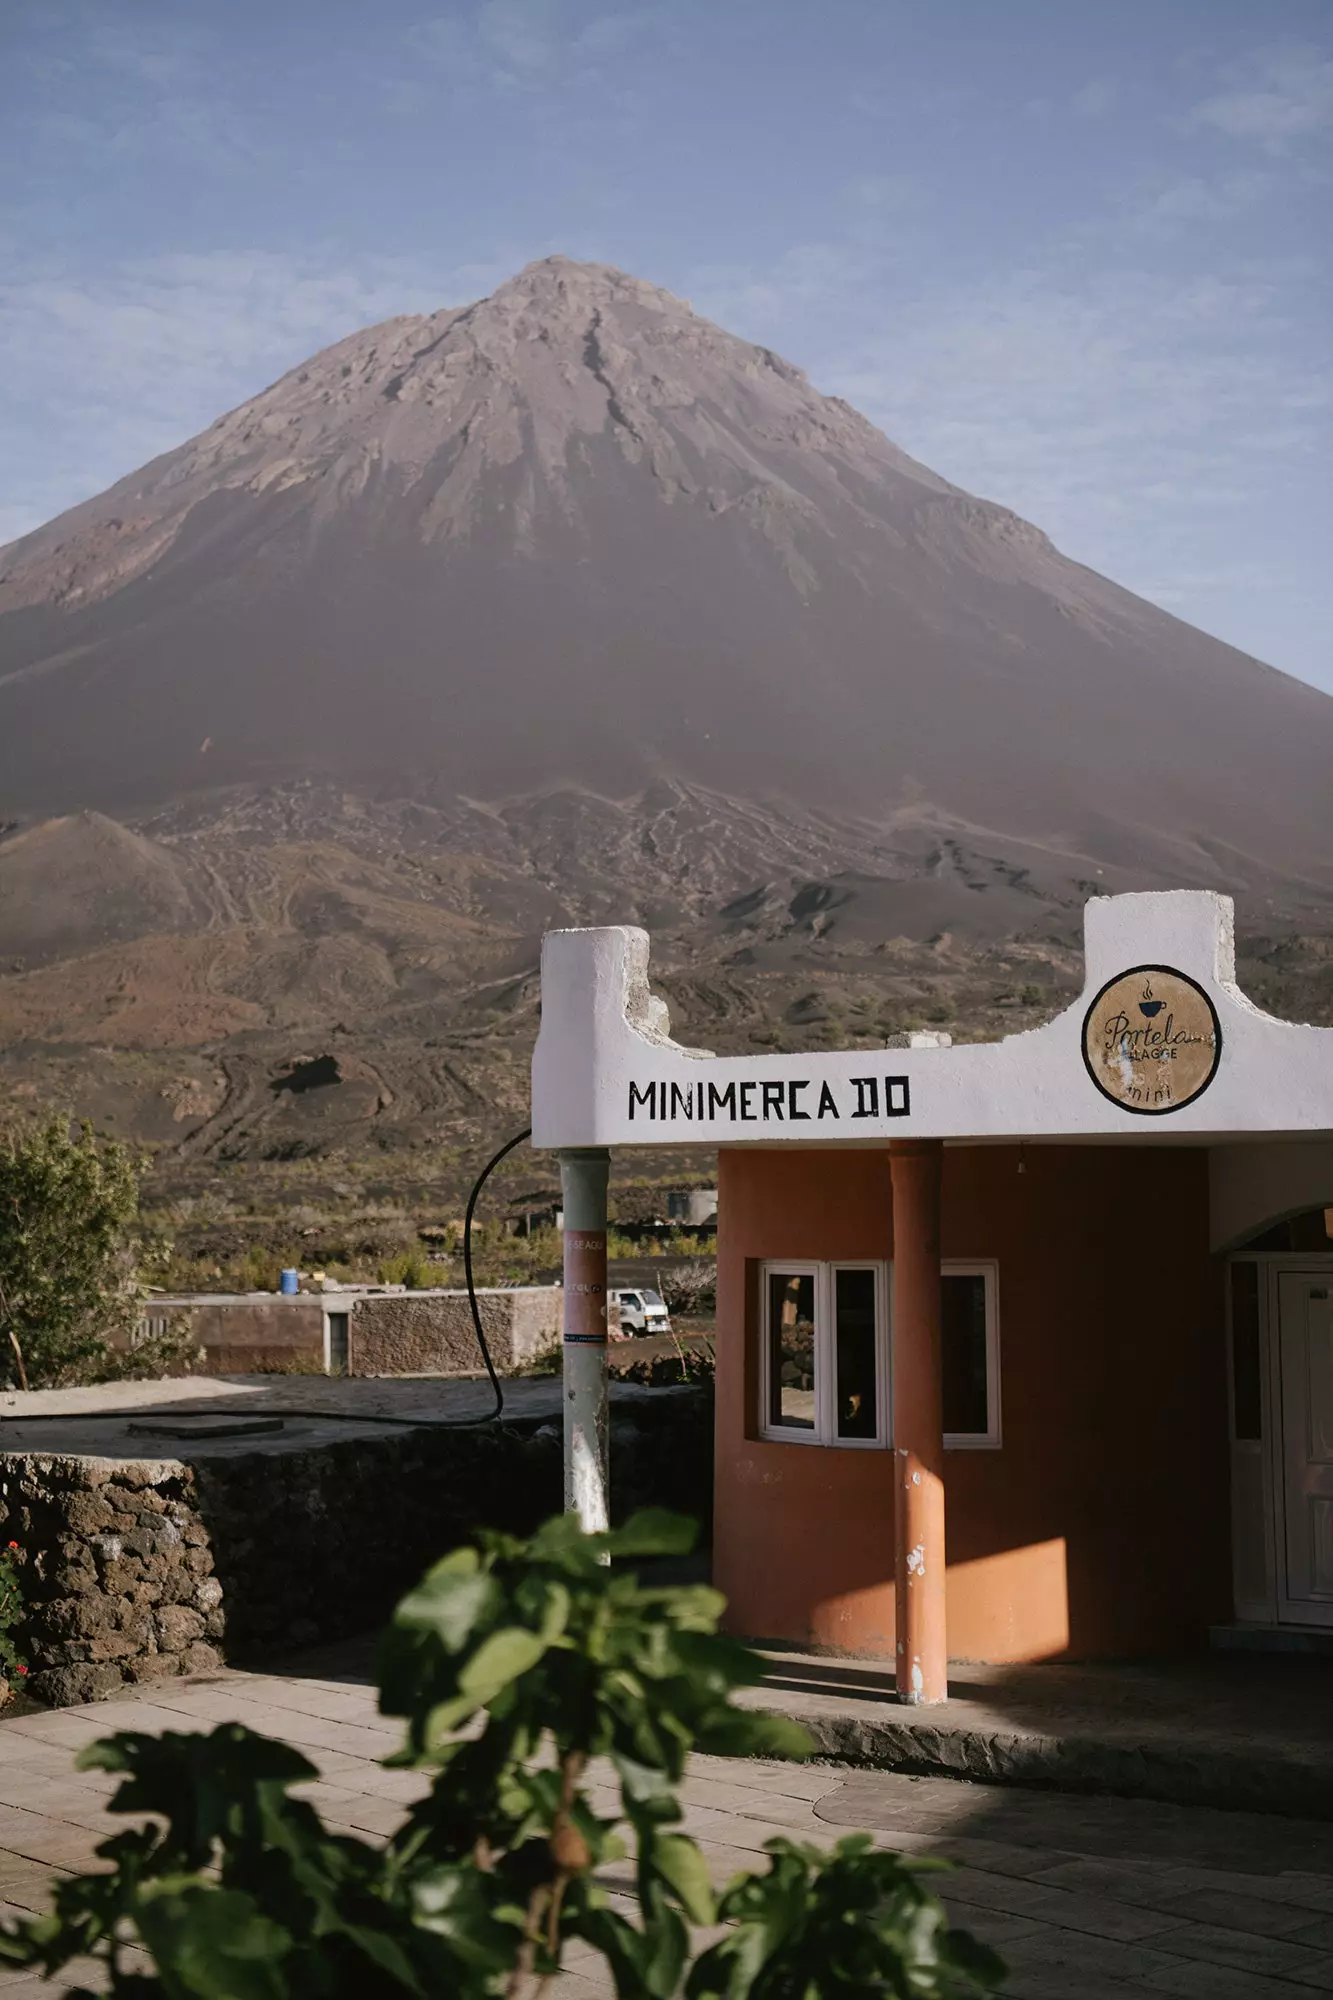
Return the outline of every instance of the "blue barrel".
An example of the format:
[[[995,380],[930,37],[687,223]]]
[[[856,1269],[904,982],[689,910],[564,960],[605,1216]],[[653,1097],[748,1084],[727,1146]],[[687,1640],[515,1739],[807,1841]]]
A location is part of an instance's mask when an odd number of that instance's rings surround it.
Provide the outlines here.
[[[296,1295],[299,1291],[299,1271],[292,1268],[283,1268],[280,1275],[280,1292],[284,1295]]]

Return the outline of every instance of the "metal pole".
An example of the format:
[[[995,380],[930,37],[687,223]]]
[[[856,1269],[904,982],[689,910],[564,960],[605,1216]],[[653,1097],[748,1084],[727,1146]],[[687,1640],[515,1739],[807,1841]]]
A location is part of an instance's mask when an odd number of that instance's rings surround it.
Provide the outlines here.
[[[576,1513],[585,1532],[601,1532],[609,1526],[609,1485],[607,1383],[607,1196],[610,1156],[606,1149],[579,1149],[560,1153],[564,1214],[563,1244],[564,1312],[563,1379],[564,1410],[564,1498],[566,1511]]]

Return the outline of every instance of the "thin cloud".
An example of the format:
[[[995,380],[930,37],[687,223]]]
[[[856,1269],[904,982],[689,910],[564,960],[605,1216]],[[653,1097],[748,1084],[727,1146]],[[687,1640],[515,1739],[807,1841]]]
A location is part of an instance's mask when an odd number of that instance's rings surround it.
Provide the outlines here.
[[[1249,85],[1210,96],[1194,107],[1186,121],[1192,128],[1210,128],[1239,141],[1251,141],[1273,150],[1285,150],[1293,143],[1333,126],[1333,61],[1321,53],[1306,51],[1270,51],[1251,59]]]
[[[256,78],[228,58],[217,36],[191,20],[88,14],[80,10],[54,9],[41,19],[47,38],[26,46],[17,60],[28,80],[20,96],[22,125],[33,148],[63,147],[96,155],[101,160],[158,155],[231,167],[260,164],[271,155]],[[96,82],[96,113],[71,114],[66,104],[72,79]]]
[[[1118,103],[1120,95],[1120,87],[1114,79],[1100,78],[1090,82],[1074,93],[1069,103],[1076,116],[1087,118],[1100,118],[1110,113]]]
[[[604,65],[650,37],[660,38],[674,29],[669,9],[659,6],[607,11],[575,27],[559,0],[486,0],[470,15],[449,14],[427,18],[408,27],[403,38],[406,46],[456,84],[535,92],[557,86],[600,84]]]
[[[263,251],[238,250],[133,262],[87,280],[30,266],[0,288],[0,340],[10,360],[0,402],[0,460],[29,468],[22,489],[15,478],[0,524],[0,540],[8,541],[202,430],[226,409],[246,399],[317,350],[370,323],[401,313],[470,302],[524,261],[518,252],[498,266],[472,265],[438,269],[397,259],[349,269],[332,260]]]
[[[1202,584],[1216,536],[1233,541],[1238,521],[1261,518],[1268,500],[1309,489],[1313,514],[1333,431],[1333,367],[1291,346],[1289,291],[1303,276],[1281,262],[1255,262],[1228,275],[1051,256],[1048,261],[976,280],[921,283],[917,276],[830,242],[762,267],[713,268],[693,275],[688,290],[709,314],[799,360],[821,390],[841,395],[877,423],[896,443],[963,487],[1013,507],[1045,529],[1067,553],[1215,628],[1218,619]],[[1255,603],[1277,587],[1272,569],[1256,558],[1248,572]],[[845,328],[871,329],[849,341]]]

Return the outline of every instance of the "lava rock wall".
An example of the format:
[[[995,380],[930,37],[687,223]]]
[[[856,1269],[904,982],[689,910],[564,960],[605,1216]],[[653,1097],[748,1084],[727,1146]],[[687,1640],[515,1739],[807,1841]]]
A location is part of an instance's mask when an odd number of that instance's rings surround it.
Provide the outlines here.
[[[0,1541],[17,1541],[26,1617],[16,1636],[30,1663],[29,1690],[55,1706],[96,1700],[123,1686],[260,1659],[365,1631],[380,1621],[428,1565],[483,1525],[525,1535],[562,1506],[562,1443],[558,1426],[549,1422],[452,1429],[414,1426],[297,1450],[139,1462],[21,1453],[0,1455]],[[712,1397],[706,1388],[660,1389],[612,1416],[612,1502],[616,1520],[651,1504],[710,1519],[712,1475]]]

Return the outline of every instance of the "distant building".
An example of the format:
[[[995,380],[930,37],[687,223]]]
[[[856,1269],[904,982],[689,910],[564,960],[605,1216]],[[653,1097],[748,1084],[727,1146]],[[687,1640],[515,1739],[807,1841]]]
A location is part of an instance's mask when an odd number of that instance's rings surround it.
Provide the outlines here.
[[[307,1291],[288,1296],[267,1293],[154,1296],[140,1325],[145,1333],[185,1320],[204,1355],[204,1369],[213,1374],[267,1373],[295,1368],[363,1376],[413,1374],[472,1376],[484,1370],[466,1292],[459,1290],[348,1286],[337,1290]],[[496,1371],[510,1374],[559,1345],[563,1324],[563,1293],[559,1286],[478,1288],[479,1308]]]

